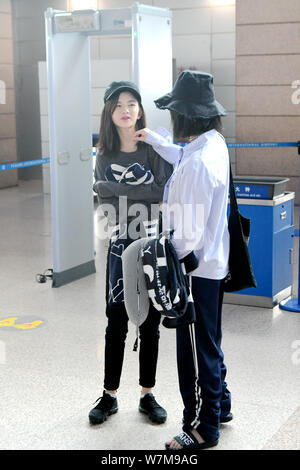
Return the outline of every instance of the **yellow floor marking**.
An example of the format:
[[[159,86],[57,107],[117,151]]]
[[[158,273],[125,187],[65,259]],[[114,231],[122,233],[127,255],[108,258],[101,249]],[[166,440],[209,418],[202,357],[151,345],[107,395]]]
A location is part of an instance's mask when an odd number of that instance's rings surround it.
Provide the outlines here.
[[[20,329],[31,329],[35,328],[42,323],[44,322],[40,321],[37,321],[39,320],[31,322],[22,324],[15,324],[14,327]]]
[[[0,321],[0,327],[3,326],[14,326],[14,324],[17,319],[17,317],[11,317]]]
[[[19,318],[17,317],[9,317],[2,320],[0,320],[0,327],[10,327],[15,328],[20,330],[24,330],[33,329],[37,327],[44,322],[41,320],[35,320],[31,322],[22,323],[16,324],[15,321]]]

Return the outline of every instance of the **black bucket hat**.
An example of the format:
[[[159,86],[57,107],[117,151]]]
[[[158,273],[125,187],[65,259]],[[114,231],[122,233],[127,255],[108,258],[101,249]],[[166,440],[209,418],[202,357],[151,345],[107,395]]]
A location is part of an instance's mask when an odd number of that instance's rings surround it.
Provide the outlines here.
[[[105,103],[116,93],[120,93],[124,91],[128,91],[132,93],[137,99],[141,104],[141,96],[138,88],[135,83],[128,81],[117,81],[119,82],[114,81],[106,88],[104,96],[104,103]]]
[[[213,82],[213,77],[211,74],[198,71],[189,70],[185,70],[178,77],[171,92],[154,101],[156,105],[159,109],[166,109],[174,111],[185,116],[190,119],[199,118],[209,119],[218,116],[223,116],[227,114],[224,108],[215,98]]]

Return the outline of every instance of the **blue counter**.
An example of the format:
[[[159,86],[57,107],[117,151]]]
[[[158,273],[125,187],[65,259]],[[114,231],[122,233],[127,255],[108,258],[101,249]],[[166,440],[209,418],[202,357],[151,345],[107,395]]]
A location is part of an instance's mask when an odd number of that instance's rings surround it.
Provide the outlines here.
[[[291,192],[285,192],[284,195],[271,199],[251,199],[237,198],[240,213],[251,220],[251,229],[249,245],[249,250],[257,283],[257,288],[252,288],[243,290],[237,293],[226,293],[224,297],[224,303],[229,303],[264,307],[271,308],[292,294],[293,274],[294,234],[294,223],[293,218],[295,193]],[[230,209],[228,205],[228,214]]]

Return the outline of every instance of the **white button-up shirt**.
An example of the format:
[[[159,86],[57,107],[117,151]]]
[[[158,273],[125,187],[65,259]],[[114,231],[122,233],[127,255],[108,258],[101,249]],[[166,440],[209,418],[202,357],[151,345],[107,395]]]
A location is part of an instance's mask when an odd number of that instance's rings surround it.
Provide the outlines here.
[[[161,128],[155,132],[150,131],[145,141],[152,146],[156,152],[173,165],[174,171],[165,187],[163,209],[163,230],[174,230],[174,237],[172,241],[179,259],[183,258],[193,250],[199,262],[198,267],[189,274],[210,279],[223,279],[228,274],[229,242],[229,235],[227,221],[227,210],[229,186],[229,157],[226,143],[222,135],[215,130],[206,132],[184,147],[173,144],[171,137],[165,129]]]

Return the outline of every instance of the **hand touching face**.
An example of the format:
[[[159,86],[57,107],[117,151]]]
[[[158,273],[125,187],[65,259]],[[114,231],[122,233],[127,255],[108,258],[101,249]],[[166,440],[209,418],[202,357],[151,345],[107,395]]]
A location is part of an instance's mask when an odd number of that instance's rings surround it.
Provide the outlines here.
[[[143,129],[139,129],[141,130],[136,131],[133,138],[135,142],[140,141],[145,141],[147,136],[149,132],[149,129],[145,128]]]

